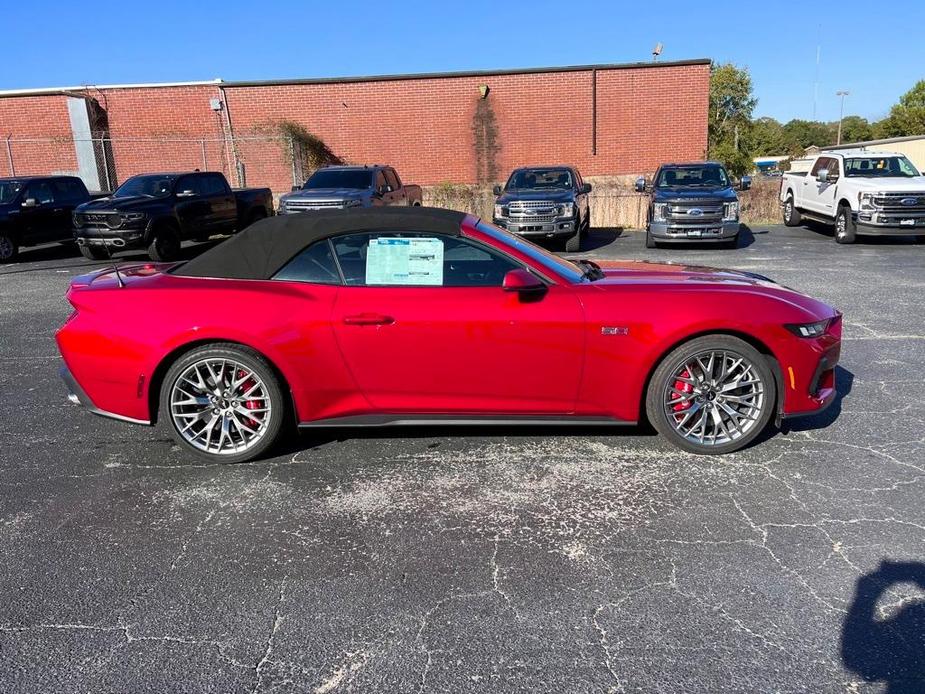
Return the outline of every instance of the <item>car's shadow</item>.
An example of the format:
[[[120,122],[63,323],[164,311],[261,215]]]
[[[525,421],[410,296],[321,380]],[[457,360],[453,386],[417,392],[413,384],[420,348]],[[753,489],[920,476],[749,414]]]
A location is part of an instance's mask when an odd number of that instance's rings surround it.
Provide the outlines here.
[[[582,241],[581,248],[582,251],[590,251],[607,246],[623,235],[625,230],[624,227],[598,227],[596,228],[591,228],[586,238]]]
[[[841,414],[844,400],[851,392],[854,379],[854,374],[841,366],[836,366],[835,373],[836,395],[831,405],[825,410],[817,414],[796,418],[792,420],[785,420],[782,431],[786,433],[791,431],[796,432],[827,428],[835,422]]]
[[[669,244],[662,244],[656,249],[649,249],[655,252],[666,250],[693,250],[697,251],[714,250],[721,250],[716,242],[708,241],[691,241],[687,242],[673,242]],[[761,229],[753,230],[751,226],[742,223],[735,248],[721,249],[724,250],[733,250],[746,248],[752,245],[755,241],[755,235],[767,233],[767,229]]]
[[[918,245],[915,237],[899,235],[879,235],[875,236],[865,235],[858,235],[854,243],[856,245],[884,246],[899,245]],[[808,230],[820,237],[830,239],[834,244],[834,229],[829,225],[811,220],[804,220],[800,226],[804,229]]]

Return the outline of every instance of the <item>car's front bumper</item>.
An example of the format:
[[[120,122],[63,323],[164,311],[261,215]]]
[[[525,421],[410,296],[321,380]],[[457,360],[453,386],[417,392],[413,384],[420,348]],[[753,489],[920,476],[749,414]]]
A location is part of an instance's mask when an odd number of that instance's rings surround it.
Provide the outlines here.
[[[78,245],[97,246],[104,246],[118,248],[132,248],[144,246],[145,228],[131,229],[122,229],[114,230],[104,227],[81,227],[73,230],[74,238]]]
[[[925,235],[925,214],[918,212],[914,212],[904,215],[902,213],[892,212],[887,213],[862,211],[853,215],[856,225],[856,233],[862,235],[883,235],[916,236]]]
[[[669,243],[673,242],[684,243],[695,241],[700,242],[719,242],[731,240],[736,237],[740,230],[740,221],[718,221],[695,225],[689,224],[679,225],[666,222],[650,222],[648,230],[652,237],[660,242]]]
[[[537,222],[507,218],[495,218],[492,223],[514,234],[527,237],[542,238],[552,238],[572,236],[576,233],[576,220],[572,218],[561,218],[553,221]]]
[[[70,403],[81,406],[98,415],[140,425],[149,425],[152,423],[148,420],[144,420],[136,419],[103,410],[96,406],[88,395],[73,376],[67,366],[62,366],[59,370],[59,375],[63,381],[67,390],[67,398]]]

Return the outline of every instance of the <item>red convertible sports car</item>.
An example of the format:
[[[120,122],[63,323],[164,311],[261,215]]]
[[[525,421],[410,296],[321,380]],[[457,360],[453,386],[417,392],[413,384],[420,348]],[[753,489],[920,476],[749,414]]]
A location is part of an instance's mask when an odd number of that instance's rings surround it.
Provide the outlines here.
[[[320,427],[421,423],[514,425],[518,423],[633,424],[645,418],[675,445],[695,453],[725,453],[744,447],[773,420],[818,412],[833,401],[841,332],[840,314],[832,307],[755,274],[671,264],[566,260],[471,216],[447,210],[375,208],[292,215],[264,220],[187,263],[110,269],[75,278],[67,295],[75,310],[57,334],[71,399],[97,413],[140,424],[164,423],[184,448],[213,460],[242,461],[265,454],[287,426]]]

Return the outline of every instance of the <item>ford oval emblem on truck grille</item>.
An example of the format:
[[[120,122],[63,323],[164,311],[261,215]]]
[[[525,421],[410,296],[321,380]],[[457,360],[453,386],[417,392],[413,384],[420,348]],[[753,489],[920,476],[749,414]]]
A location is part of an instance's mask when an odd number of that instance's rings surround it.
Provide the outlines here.
[[[702,216],[703,214],[703,210],[699,208],[692,208],[687,211],[687,215],[692,216]]]
[[[918,204],[918,199],[913,197],[906,198],[900,199],[900,203],[905,206],[913,206]]]

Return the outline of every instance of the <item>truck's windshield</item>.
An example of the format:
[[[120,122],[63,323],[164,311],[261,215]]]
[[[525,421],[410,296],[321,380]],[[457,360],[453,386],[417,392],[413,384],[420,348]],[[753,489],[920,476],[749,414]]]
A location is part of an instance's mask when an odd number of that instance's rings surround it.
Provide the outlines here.
[[[849,177],[915,177],[920,175],[912,163],[905,157],[894,156],[890,157],[878,157],[874,156],[845,159],[845,175]]]
[[[655,185],[660,188],[681,187],[726,187],[730,185],[728,177],[723,167],[715,165],[682,166],[664,167],[660,169]]]
[[[23,183],[19,181],[0,181],[0,204],[5,204],[13,202],[23,187]]]
[[[372,188],[372,171],[366,170],[318,170],[308,179],[303,187],[304,190],[317,189],[328,189],[335,188],[364,190]]]
[[[506,185],[506,189],[510,190],[519,189],[569,189],[573,187],[571,172],[567,169],[557,168],[555,169],[528,169],[515,171],[511,176]]]
[[[140,175],[128,179],[113,193],[112,198],[142,197],[164,197],[170,195],[177,177],[176,175]]]

